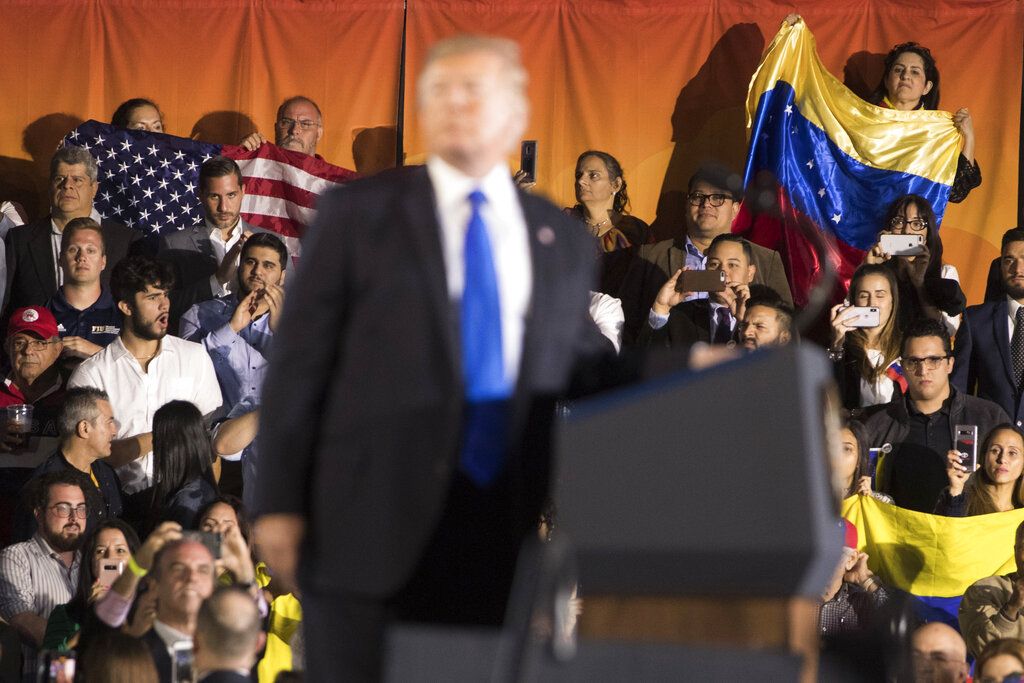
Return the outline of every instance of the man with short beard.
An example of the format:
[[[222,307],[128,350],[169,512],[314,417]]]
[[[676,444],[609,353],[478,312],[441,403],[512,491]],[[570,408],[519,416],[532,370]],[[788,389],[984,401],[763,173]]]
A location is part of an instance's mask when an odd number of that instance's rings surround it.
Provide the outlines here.
[[[317,145],[323,134],[323,117],[318,105],[310,99],[302,95],[288,98],[279,106],[275,121],[275,144],[284,149],[295,151],[322,159],[316,152]],[[261,133],[255,131],[239,143],[249,151],[254,151],[263,144],[269,142]]]
[[[23,644],[26,671],[33,671],[33,653],[42,643],[49,614],[56,606],[69,602],[76,592],[81,558],[79,547],[87,526],[87,507],[84,494],[75,476],[69,472],[52,472],[34,480],[30,495],[38,529],[30,540],[9,546],[0,551],[0,616],[15,628]]]
[[[202,343],[214,362],[224,401],[225,411],[233,411],[243,398],[258,406],[267,366],[267,359],[283,306],[285,271],[289,254],[281,239],[272,233],[258,233],[248,239],[242,249],[235,293],[196,304],[182,317],[181,336],[188,340]],[[255,454],[251,443],[243,452],[225,458],[231,460],[240,457],[242,462],[243,498],[247,507],[253,510],[255,479]]]
[[[953,383],[966,387],[968,392],[1000,405],[1018,427],[1024,422],[1024,402],[1021,390],[1024,371],[1024,325],[1019,324],[1024,320],[1024,228],[1016,227],[1003,234],[999,261],[1001,281],[1005,293],[999,300],[968,307],[965,316],[969,335],[958,334],[955,350],[956,361]]]
[[[100,352],[83,362],[70,377],[68,387],[90,386],[107,391],[120,425],[107,462],[117,468],[124,490],[130,497],[127,508],[135,512],[140,496],[131,496],[152,486],[152,419],[157,409],[171,400],[191,401],[207,417],[221,406],[222,400],[213,365],[202,345],[167,335],[169,314],[168,292],[173,285],[173,276],[165,265],[145,256],[131,256],[115,266],[111,279],[111,292],[125,319],[119,337]]]

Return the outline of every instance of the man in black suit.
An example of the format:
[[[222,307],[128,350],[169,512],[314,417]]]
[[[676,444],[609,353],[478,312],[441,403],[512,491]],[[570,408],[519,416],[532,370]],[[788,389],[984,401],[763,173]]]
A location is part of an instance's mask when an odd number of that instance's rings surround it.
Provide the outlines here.
[[[999,261],[1000,282],[998,299],[966,308],[965,314],[966,332],[962,325],[955,349],[956,364],[953,373],[963,380],[968,392],[998,404],[1019,427],[1024,420],[1024,402],[1022,396],[1024,369],[1024,325],[1018,325],[1024,316],[1024,281],[1024,228],[1009,229],[1003,236]],[[1014,356],[1015,347],[1020,358],[1015,365]],[[960,343],[965,338],[969,343]]]
[[[380,676],[382,641],[387,624],[396,618],[433,622],[497,624],[502,621],[521,541],[535,532],[547,489],[554,401],[566,388],[573,365],[607,346],[588,317],[587,304],[594,277],[593,249],[587,235],[548,201],[516,190],[506,164],[526,125],[525,75],[515,42],[464,36],[440,42],[430,52],[418,82],[419,122],[428,155],[426,167],[405,168],[357,181],[324,196],[304,247],[298,277],[292,282],[265,385],[261,423],[257,539],[276,576],[287,583],[297,575],[302,589],[308,677],[312,680],[373,680]]]
[[[708,248],[706,270],[725,273],[725,287],[723,291],[710,293],[708,298],[690,298],[693,292],[679,291],[676,285],[685,269],[680,268],[662,286],[650,310],[648,320],[641,328],[637,338],[640,345],[687,349],[697,342],[724,344],[735,341],[738,321],[743,319],[756,269],[752,262],[751,245],[746,239],[730,233],[724,233],[716,237]]]
[[[258,230],[241,219],[241,207],[244,196],[243,177],[240,169],[234,160],[219,155],[204,162],[200,169],[198,187],[204,215],[204,223],[168,233],[161,241],[157,259],[171,266],[175,277],[175,287],[170,293],[171,303],[169,329],[177,335],[180,317],[197,303],[233,293],[240,252],[247,237]]]
[[[265,643],[265,635],[261,629],[261,618],[256,605],[246,591],[234,586],[223,586],[215,590],[211,596],[204,601],[197,616],[194,641],[195,670],[198,674],[196,683],[247,683],[253,681],[251,671],[255,664],[257,655]]]
[[[9,312],[20,307],[46,304],[63,282],[63,274],[58,265],[62,232],[65,225],[74,218],[90,217],[101,225],[108,267],[101,275],[103,286],[109,286],[109,274],[115,264],[127,255],[142,250],[141,234],[119,223],[103,218],[93,207],[93,200],[98,188],[98,165],[90,153],[81,147],[67,146],[58,150],[50,160],[50,214],[31,223],[10,229],[5,238],[7,273],[7,298],[5,310]]]

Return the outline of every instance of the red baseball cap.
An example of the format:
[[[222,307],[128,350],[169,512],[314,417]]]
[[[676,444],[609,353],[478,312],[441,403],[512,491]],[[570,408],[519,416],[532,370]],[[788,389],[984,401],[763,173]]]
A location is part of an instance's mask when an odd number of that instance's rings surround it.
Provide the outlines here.
[[[49,339],[58,335],[58,325],[53,315],[47,308],[39,306],[31,306],[16,309],[10,318],[7,331],[7,339],[18,333],[30,333],[42,339]]]

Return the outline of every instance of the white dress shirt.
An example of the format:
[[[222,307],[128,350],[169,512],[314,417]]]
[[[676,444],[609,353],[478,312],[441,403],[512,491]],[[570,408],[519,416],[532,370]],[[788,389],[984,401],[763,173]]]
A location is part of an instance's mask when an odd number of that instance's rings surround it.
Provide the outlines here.
[[[510,173],[503,165],[497,165],[481,179],[469,177],[437,157],[427,159],[427,170],[435,193],[437,217],[441,228],[441,240],[449,295],[452,301],[460,301],[464,284],[464,242],[471,211],[469,194],[479,188],[488,199],[481,209],[489,237],[498,284],[498,292],[501,312],[502,346],[506,378],[514,384],[518,377],[526,315],[532,291],[531,257],[526,223]]]
[[[204,416],[222,406],[222,396],[211,359],[202,345],[167,335],[161,340],[159,353],[149,362],[148,371],[144,371],[138,361],[125,347],[120,337],[94,356],[82,362],[69,378],[68,387],[91,386],[105,390],[110,396],[114,417],[120,422],[116,439],[123,439],[152,431],[153,416],[160,407],[171,400],[184,400],[194,403]],[[125,492],[131,494],[151,486],[153,473],[152,451],[117,470]]]
[[[208,230],[211,244],[218,267],[222,263],[227,252],[237,243],[245,228],[244,222],[240,217],[231,231],[226,242],[222,237],[221,230],[204,219],[204,225]],[[210,277],[210,284],[213,295],[217,297],[232,293],[234,289],[235,278],[229,278],[227,283],[221,284],[214,273]]]
[[[1022,305],[1015,300],[1007,295],[1008,309],[1008,343],[1012,344],[1012,340],[1015,329],[1017,311]]]

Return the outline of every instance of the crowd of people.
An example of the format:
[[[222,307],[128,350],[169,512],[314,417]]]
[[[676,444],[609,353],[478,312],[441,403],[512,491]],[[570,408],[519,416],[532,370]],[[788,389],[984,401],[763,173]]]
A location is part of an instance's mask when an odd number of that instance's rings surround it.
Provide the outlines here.
[[[55,152],[50,167],[50,213],[36,218],[5,210],[4,348],[9,369],[0,390],[0,489],[0,617],[23,644],[18,666],[28,673],[75,650],[85,680],[171,681],[186,666],[212,681],[269,680],[283,669],[303,669],[303,631],[273,634],[288,654],[270,646],[275,610],[291,610],[300,597],[290,556],[307,530],[310,545],[330,557],[331,530],[285,525],[296,512],[295,491],[326,512],[341,509],[322,488],[357,481],[329,464],[299,467],[319,429],[371,452],[370,433],[404,453],[422,431],[438,443],[459,442],[439,428],[491,430],[514,409],[514,384],[462,377],[468,392],[453,416],[419,408],[434,396],[424,379],[447,366],[422,367],[404,342],[431,359],[433,341],[412,344],[431,321],[460,313],[405,301],[420,269],[413,260],[384,285],[357,256],[405,259],[389,206],[401,186],[446,188],[454,169],[434,160],[420,176],[354,185],[320,210],[322,226],[363,211],[379,223],[381,244],[368,246],[363,231],[337,260],[318,233],[298,292],[285,285],[290,256],[280,236],[247,224],[241,215],[244,179],[237,163],[221,155],[205,161],[198,174],[203,223],[182,226],[156,244],[93,209],[99,166],[86,149],[68,145]],[[969,307],[955,268],[944,262],[936,212],[925,198],[910,193],[892,204],[843,301],[828,311],[831,337],[823,340],[847,416],[835,464],[843,484],[839,497],[862,495],[924,513],[963,517],[1024,507],[1024,228],[1009,229],[1002,239],[997,296]],[[589,280],[591,350],[622,357],[659,347],[686,357],[711,345],[734,349],[734,354],[815,340],[801,338],[781,254],[731,233],[744,193],[737,173],[709,160],[688,180],[686,223],[674,239],[654,243],[647,223],[631,214],[624,171],[612,153],[587,149],[575,163],[576,204],[553,216],[504,170],[475,174],[470,155],[451,154],[489,195],[449,214],[444,192],[436,191],[443,238],[429,256],[453,253],[449,227],[455,219],[532,226],[539,215],[580,235],[539,228],[536,243],[579,246],[566,273],[582,263],[600,275]],[[495,613],[459,599],[477,589],[434,582],[459,547],[429,514],[476,542],[520,541],[521,521],[491,528],[464,514],[473,505],[501,507],[520,484],[475,455],[419,503],[431,512],[415,523],[381,508],[393,493],[349,488],[343,494],[368,503],[354,521],[338,516],[336,533],[349,545],[364,532],[408,569],[371,573],[347,566],[339,581],[369,594],[398,595],[402,611],[438,618],[464,611],[470,621],[487,622]],[[1018,573],[979,579],[963,599],[959,626],[925,624],[914,634],[913,655],[923,680],[966,680],[968,651],[976,659],[976,680],[996,680],[1024,669],[1024,525],[1014,548]],[[829,636],[863,628],[895,591],[875,576],[853,541],[822,600],[821,631]],[[876,103],[896,109],[937,108],[940,75],[928,49],[906,42],[889,54]],[[286,412],[279,382],[266,390],[276,429],[267,441],[257,441],[272,348],[280,335],[289,352],[288,373],[320,361],[320,372],[300,375],[312,394],[293,409],[345,413],[336,423],[297,424]],[[313,156],[323,133],[323,116],[313,100],[297,96],[280,104],[273,143],[256,132],[241,143],[250,150],[267,143]],[[501,45],[471,42],[427,60],[424,115],[430,125],[432,98],[446,97],[444,77],[505,56]],[[520,322],[501,321],[500,332],[567,314],[530,304],[549,284],[537,276],[518,296],[507,286],[494,293]],[[962,109],[954,117],[965,138],[952,199],[961,200],[981,181],[970,114]],[[358,369],[334,339],[343,320],[364,331],[394,368],[367,359]],[[164,133],[159,105],[138,97],[118,106],[113,125]],[[313,564],[306,577],[313,619],[322,626],[324,603],[338,613],[355,608],[323,587],[332,579]],[[374,395],[362,406],[344,392],[395,379],[422,381],[409,396]],[[520,370],[539,389],[555,389],[572,355],[567,350],[559,360]],[[885,253],[884,235],[920,235],[923,247],[910,256]],[[519,354],[537,354],[536,340],[497,349],[498,366],[519,368]],[[471,298],[471,269],[454,277],[446,265],[451,300]],[[509,256],[524,244],[505,244],[490,267],[508,285]],[[413,341],[372,333],[398,314]],[[506,592],[516,552],[500,554],[506,570],[487,579]],[[431,481],[451,469],[443,457],[408,480]],[[965,455],[957,435],[962,426],[973,426],[977,451]],[[480,324],[463,308],[461,344],[475,346],[465,331]],[[283,453],[295,448],[295,472],[284,475]],[[328,291],[341,294],[338,311],[322,309]],[[383,467],[361,452],[355,468]],[[388,523],[412,530],[387,539]],[[451,132],[440,126],[426,132],[440,141]],[[498,480],[495,500],[477,495]],[[410,405],[411,424],[392,419]],[[283,455],[262,461],[258,448]],[[877,464],[868,454],[886,446]]]

